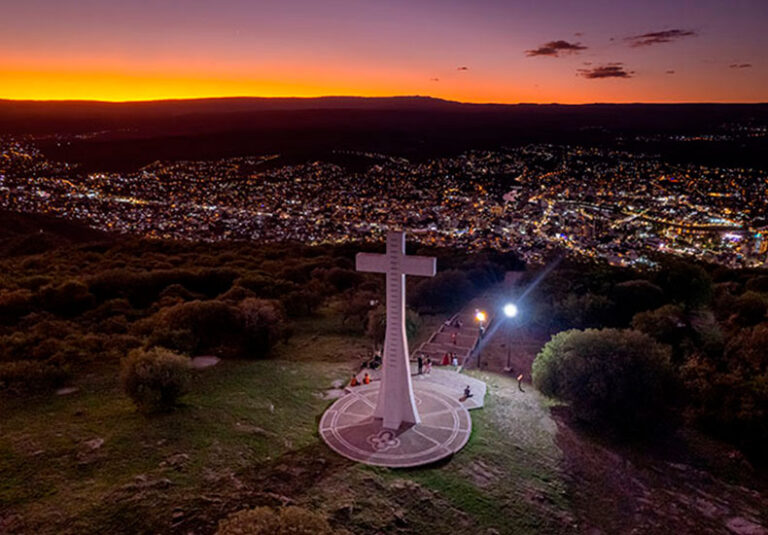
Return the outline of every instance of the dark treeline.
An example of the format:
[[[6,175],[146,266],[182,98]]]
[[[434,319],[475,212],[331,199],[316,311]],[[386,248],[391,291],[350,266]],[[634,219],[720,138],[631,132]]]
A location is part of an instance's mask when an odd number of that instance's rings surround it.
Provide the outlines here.
[[[544,392],[571,401],[578,416],[587,421],[635,431],[681,419],[694,422],[711,433],[742,448],[755,459],[765,462],[768,426],[768,270],[730,270],[666,258],[658,270],[642,273],[628,270],[565,263],[543,280],[527,298],[532,325],[557,336],[545,347],[534,366],[534,380]],[[536,276],[535,271],[526,276],[532,281]]]
[[[290,337],[292,320],[314,315],[325,306],[349,328],[378,337],[376,325],[384,295],[384,277],[354,271],[354,254],[360,250],[379,251],[383,246],[374,244],[309,247],[297,244],[273,244],[168,242],[121,239],[94,244],[54,246],[55,239],[42,240],[53,249],[40,253],[40,241],[16,241],[12,256],[0,259],[0,390],[21,393],[31,390],[47,390],[94,364],[117,363],[134,349],[164,348],[186,355],[215,355],[227,358],[264,358],[273,346]],[[488,252],[473,255],[428,250],[439,257],[440,274],[433,279],[410,281],[412,315],[452,310],[502,278],[506,269],[522,267],[516,256]],[[20,248],[26,243],[31,247],[27,254]]]

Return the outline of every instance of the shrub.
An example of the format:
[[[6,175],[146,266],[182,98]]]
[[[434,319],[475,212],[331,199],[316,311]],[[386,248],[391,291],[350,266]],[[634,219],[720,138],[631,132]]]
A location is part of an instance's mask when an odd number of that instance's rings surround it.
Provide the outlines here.
[[[747,281],[746,286],[746,290],[763,293],[768,293],[768,275],[757,275]]]
[[[51,285],[42,288],[39,295],[42,306],[49,311],[63,315],[74,316],[78,315],[95,304],[94,303],[94,296],[90,293],[89,288],[86,284],[79,280],[72,279],[55,286]]]
[[[604,329],[600,330],[590,329],[585,331],[571,330],[558,333],[546,344],[533,363],[533,382],[545,394],[570,403],[576,417],[589,422],[605,421],[619,428],[629,429],[635,426],[642,428],[654,423],[663,412],[667,392],[669,365],[669,350],[645,334],[630,330]]]
[[[12,321],[16,320],[20,317],[31,312],[33,305],[33,298],[32,294],[29,290],[21,289],[19,290],[9,291],[0,293],[0,322],[5,321]]]
[[[162,344],[177,350],[193,353],[204,353],[219,350],[224,345],[238,345],[241,331],[241,322],[236,308],[221,301],[214,300],[210,301],[193,301],[180,304],[161,310],[152,338]]]
[[[327,521],[319,514],[300,507],[293,506],[281,508],[277,511],[268,507],[258,507],[253,509],[236,512],[220,522],[217,531],[217,535],[331,535],[332,531]]]
[[[570,294],[563,300],[557,303],[554,308],[555,316],[557,320],[567,327],[585,328],[602,326],[612,321],[614,303],[611,300],[604,296],[592,293],[588,293],[581,295]]]
[[[768,306],[764,297],[756,292],[748,291],[737,298],[734,304],[735,321],[740,325],[745,326],[752,326],[764,321]]]
[[[628,324],[635,314],[641,312],[658,308],[663,304],[664,298],[664,294],[660,287],[653,284],[646,280],[632,280],[617,284],[613,290],[613,300],[616,306],[617,319],[624,325]]]
[[[699,266],[680,261],[673,261],[659,272],[657,282],[672,300],[688,308],[696,308],[706,304],[711,300],[713,291],[712,280],[708,273]]]
[[[764,460],[768,459],[764,445],[768,439],[768,349],[768,322],[741,330],[729,340],[722,357],[702,354],[691,355],[681,370],[695,416],[716,435],[735,442],[752,454]]]
[[[367,319],[366,334],[372,339],[375,344],[383,344],[386,333],[386,310],[383,305],[379,305],[368,312]],[[418,313],[410,309],[406,309],[405,327],[407,339],[412,340],[418,331],[421,321]]]
[[[44,363],[36,361],[13,361],[9,362],[0,362],[0,393],[7,392],[14,394],[49,390],[59,385],[66,379],[68,374],[63,369]]]
[[[631,325],[635,329],[651,336],[661,343],[669,344],[673,346],[678,346],[683,339],[689,332],[687,319],[683,310],[679,307],[675,305],[665,305],[655,310],[638,313],[632,320]]]
[[[239,304],[238,309],[241,317],[245,350],[249,352],[254,356],[261,357],[265,356],[269,351],[286,333],[286,326],[284,314],[279,303],[274,301],[254,298],[247,298]]]
[[[164,348],[154,348],[149,350],[138,349],[132,350],[122,362],[121,381],[125,392],[134,402],[139,410],[143,412],[151,412],[168,410],[174,407],[179,397],[185,393],[189,376],[189,359]]]
[[[457,270],[449,270],[438,273],[435,277],[425,279],[416,284],[413,290],[409,290],[409,303],[421,312],[440,312],[455,309],[464,304],[475,292],[475,288],[465,273]]]

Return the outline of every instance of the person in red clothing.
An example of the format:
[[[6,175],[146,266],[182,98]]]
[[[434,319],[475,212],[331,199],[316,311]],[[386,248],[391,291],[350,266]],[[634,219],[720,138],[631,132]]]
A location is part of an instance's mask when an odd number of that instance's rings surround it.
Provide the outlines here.
[[[349,384],[351,387],[358,386],[359,383],[357,378],[355,374],[353,374]]]
[[[450,363],[450,358],[448,353],[446,352],[442,360],[442,365],[444,366],[448,366]]]
[[[369,374],[366,372],[363,379],[363,383],[367,385],[370,384],[371,380]]]

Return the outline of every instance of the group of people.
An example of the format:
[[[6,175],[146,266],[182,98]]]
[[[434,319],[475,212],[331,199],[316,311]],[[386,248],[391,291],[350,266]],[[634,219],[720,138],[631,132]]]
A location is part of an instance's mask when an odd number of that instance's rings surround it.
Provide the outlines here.
[[[376,370],[380,367],[382,362],[382,358],[379,353],[375,353],[373,357],[369,360],[363,360],[361,366],[360,371],[367,368],[372,370]]]
[[[432,370],[432,364],[433,366],[432,359],[428,356],[425,360],[421,354],[417,354],[417,369],[419,375],[426,374],[430,374]]]
[[[353,374],[350,381],[350,386],[353,387],[362,384],[368,385],[371,381],[371,378],[367,371],[361,380],[358,380],[357,375],[358,374]]]
[[[454,352],[447,352],[443,354],[442,365],[445,366],[451,365],[458,368],[459,363],[458,358]]]

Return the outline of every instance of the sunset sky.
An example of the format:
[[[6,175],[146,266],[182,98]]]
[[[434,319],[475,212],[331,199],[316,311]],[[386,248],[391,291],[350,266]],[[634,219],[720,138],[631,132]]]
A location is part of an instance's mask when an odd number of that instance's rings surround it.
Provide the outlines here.
[[[768,0],[373,0],[271,0],[169,1],[26,0],[0,2],[0,98],[132,100],[226,96],[423,95],[470,102],[767,102],[768,97]]]

